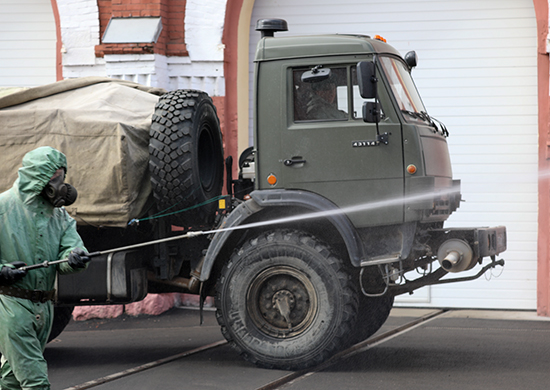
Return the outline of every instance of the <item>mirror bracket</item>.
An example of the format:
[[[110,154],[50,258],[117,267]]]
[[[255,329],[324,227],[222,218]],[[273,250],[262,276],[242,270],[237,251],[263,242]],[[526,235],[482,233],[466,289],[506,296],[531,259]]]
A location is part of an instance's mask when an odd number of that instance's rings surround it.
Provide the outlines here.
[[[315,83],[323,81],[329,79],[331,75],[331,68],[325,68],[321,65],[317,65],[310,70],[305,72],[301,76],[301,81],[309,83]]]

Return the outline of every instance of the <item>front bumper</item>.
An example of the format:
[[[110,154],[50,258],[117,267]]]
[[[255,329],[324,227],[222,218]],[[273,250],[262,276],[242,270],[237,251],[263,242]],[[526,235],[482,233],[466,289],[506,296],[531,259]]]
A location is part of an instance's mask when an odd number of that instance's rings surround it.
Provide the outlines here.
[[[429,245],[434,249],[434,253],[438,253],[438,248],[446,242],[450,240],[461,240],[467,243],[471,248],[473,252],[473,261],[480,261],[485,257],[495,256],[503,252],[507,249],[507,238],[505,225],[496,227],[464,228],[433,229],[429,231],[430,237]]]
[[[429,236],[428,244],[433,252],[438,254],[438,260],[443,266],[415,280],[409,280],[401,284],[389,286],[388,293],[395,295],[410,293],[424,286],[468,281],[477,279],[489,270],[498,266],[504,266],[504,259],[496,260],[496,256],[507,249],[506,227],[502,226],[496,227],[434,229],[428,232]],[[473,268],[477,263],[481,264],[484,257],[491,257],[491,262],[483,267],[477,274],[464,277],[441,279],[450,272],[459,272]],[[439,257],[442,252],[441,248],[448,248],[443,254],[455,251],[460,252],[467,246],[469,247],[468,256],[463,253],[464,257],[455,264],[445,267],[445,260]]]

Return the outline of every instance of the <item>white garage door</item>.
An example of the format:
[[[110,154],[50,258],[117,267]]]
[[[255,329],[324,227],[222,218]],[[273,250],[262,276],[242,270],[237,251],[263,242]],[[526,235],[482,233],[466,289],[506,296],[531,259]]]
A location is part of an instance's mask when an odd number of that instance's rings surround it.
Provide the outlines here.
[[[50,0],[1,0],[0,5],[0,54],[0,87],[23,86],[35,86],[50,83],[56,81],[56,36],[54,16]]]
[[[251,25],[251,57],[260,35],[254,29],[256,20],[262,18],[283,18],[289,22],[289,35],[329,33],[360,33],[373,36],[378,33],[403,54],[414,49],[419,56],[419,66],[412,72],[429,113],[446,124],[451,134],[449,141],[455,178],[461,179],[464,203],[445,225],[458,227],[506,225],[508,230],[508,250],[501,256],[507,260],[504,271],[497,270],[489,282],[485,276],[475,281],[425,288],[410,297],[399,297],[398,302],[402,305],[489,308],[536,309],[537,166],[537,116],[536,23],[532,0],[425,0],[421,1],[407,0],[349,0],[343,3],[332,0],[277,0],[255,0]]]

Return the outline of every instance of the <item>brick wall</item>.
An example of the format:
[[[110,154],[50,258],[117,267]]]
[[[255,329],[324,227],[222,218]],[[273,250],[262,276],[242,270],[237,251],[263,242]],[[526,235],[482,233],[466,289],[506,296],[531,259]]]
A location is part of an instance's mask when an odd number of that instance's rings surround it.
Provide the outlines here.
[[[227,137],[225,127],[225,97],[221,96],[212,96],[213,103],[216,108],[217,114],[220,121],[220,126],[224,141],[224,150],[226,150],[225,139],[226,141]]]
[[[184,38],[184,22],[185,16],[186,0],[98,0],[99,15],[100,23],[100,37],[102,37],[111,18],[132,17],[161,17],[163,28],[161,33],[156,43],[111,43],[107,44],[101,43],[95,47],[96,56],[101,57],[107,54],[144,54],[153,53],[168,56],[187,56],[188,54]]]

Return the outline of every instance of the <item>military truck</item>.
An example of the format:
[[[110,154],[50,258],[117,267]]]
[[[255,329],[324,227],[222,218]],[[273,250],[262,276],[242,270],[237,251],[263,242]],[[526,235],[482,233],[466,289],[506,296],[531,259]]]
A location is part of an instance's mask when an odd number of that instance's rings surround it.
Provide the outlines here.
[[[373,335],[387,319],[396,294],[412,293],[423,286],[474,279],[504,262],[495,257],[506,249],[506,227],[449,228],[443,224],[461,203],[460,180],[453,179],[445,126],[427,113],[410,73],[418,62],[414,51],[403,56],[381,38],[360,35],[278,36],[274,33],[288,30],[284,19],[263,19],[256,24],[262,35],[255,55],[254,86],[253,146],[244,151],[234,163],[233,156],[224,157],[218,117],[210,96],[197,90],[175,90],[163,94],[127,83],[122,86],[111,80],[80,81],[82,100],[72,96],[61,105],[58,97],[75,91],[64,89],[44,111],[49,121],[62,116],[65,130],[42,138],[30,130],[31,140],[3,141],[3,146],[24,143],[30,147],[46,142],[67,152],[70,164],[68,178],[82,195],[70,212],[78,220],[79,230],[90,252],[127,246],[112,253],[95,256],[87,272],[58,278],[55,335],[62,330],[74,305],[125,303],[143,299],[147,293],[182,292],[215,297],[216,315],[224,336],[244,358],[262,367],[299,369],[318,364],[349,345]],[[138,89],[146,103],[136,124],[131,124],[132,114],[120,119],[112,113],[102,114],[106,108],[138,101]],[[101,142],[78,120],[91,117],[94,123],[114,118],[112,142]],[[97,85],[108,85],[113,97],[84,109]],[[76,115],[50,113],[78,100]],[[30,103],[20,103],[0,110],[0,116],[20,106],[27,117]],[[458,278],[450,275],[479,266],[479,273]],[[132,87],[132,99],[121,95],[127,86]],[[115,154],[120,157],[111,169],[108,160]],[[154,244],[133,248],[134,244],[154,240]],[[109,209],[121,193],[120,207]],[[154,113],[142,113],[155,102]],[[100,149],[115,144],[114,152]],[[106,184],[102,177],[112,174]]]

